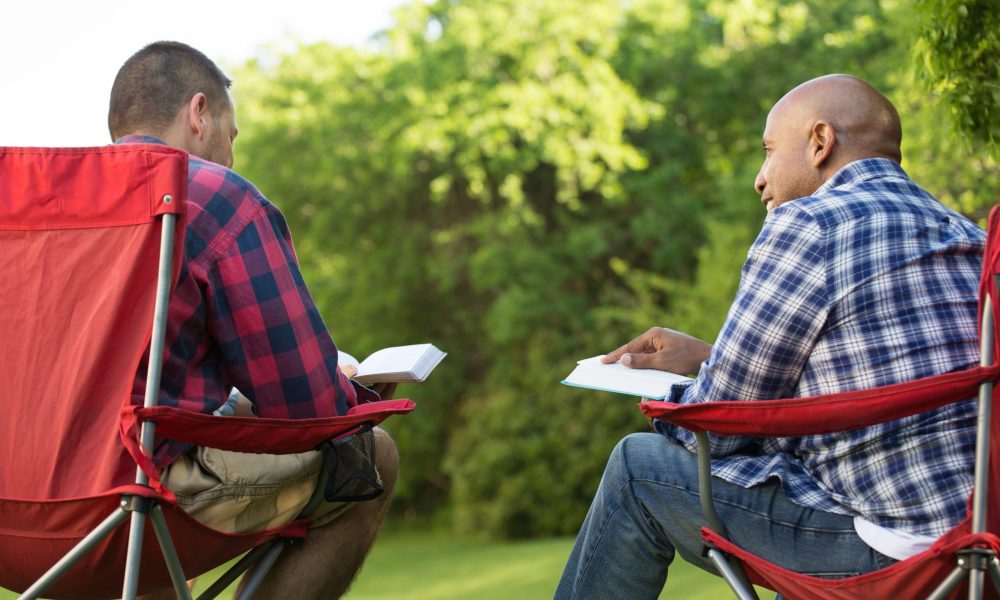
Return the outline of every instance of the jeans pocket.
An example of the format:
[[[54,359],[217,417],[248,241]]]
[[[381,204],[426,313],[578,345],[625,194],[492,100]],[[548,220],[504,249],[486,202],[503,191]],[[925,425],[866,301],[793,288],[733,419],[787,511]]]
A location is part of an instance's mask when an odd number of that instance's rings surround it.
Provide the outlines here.
[[[891,566],[899,562],[898,560],[885,555],[877,551],[872,550],[874,557],[873,559],[876,566],[876,570],[880,570]]]

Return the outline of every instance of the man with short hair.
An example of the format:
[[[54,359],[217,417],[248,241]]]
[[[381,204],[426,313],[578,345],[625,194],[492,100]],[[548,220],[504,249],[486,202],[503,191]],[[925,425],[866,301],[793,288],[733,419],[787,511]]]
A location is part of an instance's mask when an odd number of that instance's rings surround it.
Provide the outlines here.
[[[694,380],[674,387],[667,400],[685,404],[724,400],[765,400],[862,390],[967,368],[977,364],[977,293],[984,239],[983,230],[943,205],[910,180],[899,164],[901,129],[896,109],[868,83],[847,75],[830,75],[806,82],[786,94],[769,113],[763,139],[766,156],[754,186],[769,214],[744,266],[736,298],[714,346],[673,330],[655,328],[605,356],[604,361],[698,375]],[[976,404],[972,399],[922,414],[850,432],[789,438],[712,437],[714,502],[733,542],[792,571],[840,578],[876,570],[921,551],[963,518],[972,483]],[[628,435],[615,449],[556,592],[556,598],[657,598],[675,553],[714,574],[712,564],[703,556],[694,436],[664,421],[655,421],[656,432]]]
[[[329,417],[345,413],[350,406],[379,398],[374,392],[352,382],[338,367],[338,352],[302,278],[283,215],[252,184],[231,170],[237,128],[228,77],[204,54],[180,42],[156,42],[140,50],[123,65],[112,87],[108,123],[115,143],[162,143],[190,153],[184,256],[179,279],[169,305],[165,362],[160,403],[208,413],[221,409],[234,386],[249,400],[244,409],[262,417],[297,418]],[[155,448],[154,458],[164,471],[163,482],[176,493],[179,505],[210,527],[233,532],[259,530],[294,520],[314,491],[321,461],[318,451],[290,456],[252,455],[197,448],[166,440]],[[377,499],[352,505],[326,502],[313,514],[312,529],[304,543],[289,548],[279,557],[256,598],[322,598],[342,596],[357,573],[385,515],[398,470],[398,457],[392,440],[383,430],[375,429],[376,464],[385,492]],[[136,384],[135,401],[142,403],[144,365]]]

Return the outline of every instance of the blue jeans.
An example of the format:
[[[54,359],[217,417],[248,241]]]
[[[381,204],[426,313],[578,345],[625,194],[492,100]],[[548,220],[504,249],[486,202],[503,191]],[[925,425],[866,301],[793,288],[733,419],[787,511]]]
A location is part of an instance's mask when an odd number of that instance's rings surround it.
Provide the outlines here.
[[[555,599],[656,599],[667,581],[668,568],[677,552],[686,560],[716,575],[710,560],[701,555],[703,545],[700,530],[704,523],[699,501],[696,456],[682,446],[652,432],[629,435],[619,443],[612,454],[595,497],[574,546],[556,592]],[[717,512],[727,527],[730,539],[740,546],[791,571],[833,578],[851,576],[887,567],[896,561],[871,549],[856,534],[851,517],[803,508],[787,499],[776,479],[748,490],[713,477],[713,495]]]

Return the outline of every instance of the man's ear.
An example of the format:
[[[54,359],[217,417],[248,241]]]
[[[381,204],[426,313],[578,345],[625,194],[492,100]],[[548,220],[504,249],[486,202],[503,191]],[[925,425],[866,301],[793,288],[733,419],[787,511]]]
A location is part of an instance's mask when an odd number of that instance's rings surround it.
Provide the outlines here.
[[[837,141],[835,130],[831,124],[825,121],[820,120],[813,124],[810,136],[810,142],[809,147],[810,159],[814,167],[819,167],[824,164],[832,154]]]
[[[200,140],[204,138],[206,131],[206,118],[208,115],[207,98],[204,93],[199,92],[193,95],[188,102],[185,112],[187,124],[190,134]]]

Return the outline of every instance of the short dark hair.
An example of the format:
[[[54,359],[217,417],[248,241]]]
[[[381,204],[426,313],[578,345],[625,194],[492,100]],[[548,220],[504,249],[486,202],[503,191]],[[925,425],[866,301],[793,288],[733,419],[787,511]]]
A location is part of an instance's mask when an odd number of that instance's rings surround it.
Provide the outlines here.
[[[227,91],[232,82],[213,61],[201,52],[183,43],[168,41],[160,41],[148,45],[130,57],[120,69],[112,87],[108,118],[109,129],[113,140],[130,133],[143,132],[153,134],[162,133],[176,118],[178,109],[197,93],[204,93],[208,101],[209,110],[215,114],[219,107],[230,105]]]

